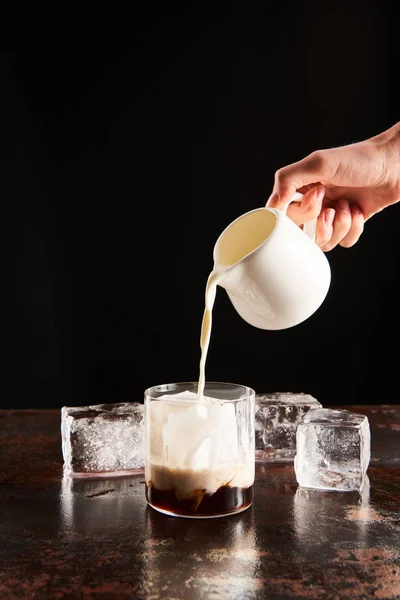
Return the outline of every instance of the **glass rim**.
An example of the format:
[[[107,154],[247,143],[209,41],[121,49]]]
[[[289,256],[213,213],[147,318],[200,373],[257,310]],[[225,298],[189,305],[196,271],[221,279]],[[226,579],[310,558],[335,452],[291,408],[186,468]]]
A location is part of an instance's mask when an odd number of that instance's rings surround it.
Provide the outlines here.
[[[209,380],[205,382],[204,394],[206,392],[208,385],[217,385],[223,388],[242,388],[244,394],[238,398],[232,399],[217,398],[216,400],[223,402],[229,402],[231,403],[238,402],[256,395],[256,391],[252,388],[243,384],[233,383],[234,382],[214,381]],[[181,381],[158,384],[151,386],[144,390],[144,397],[157,401],[159,397],[152,396],[152,392],[157,388],[162,388],[170,386],[183,386],[187,385],[194,386],[198,386],[198,381],[194,380],[190,381]],[[168,389],[164,391],[168,394]]]

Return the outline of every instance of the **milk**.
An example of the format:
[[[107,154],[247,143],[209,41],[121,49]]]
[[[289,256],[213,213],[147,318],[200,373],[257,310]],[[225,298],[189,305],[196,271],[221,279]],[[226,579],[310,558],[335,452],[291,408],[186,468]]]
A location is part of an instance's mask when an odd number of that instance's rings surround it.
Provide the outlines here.
[[[216,267],[209,275],[206,286],[205,299],[205,308],[202,322],[200,339],[201,355],[199,372],[198,393],[199,401],[204,401],[203,397],[205,384],[205,367],[211,334],[212,322],[212,311],[216,296],[218,282],[222,279],[225,273],[226,269],[225,267]]]
[[[198,469],[184,469],[177,467],[170,467],[161,463],[156,461],[147,463],[146,470],[146,479],[156,488],[161,491],[174,490],[178,500],[184,499],[191,496],[194,491],[202,490],[205,494],[212,495],[221,487],[228,485],[232,488],[248,488],[253,484],[255,473],[255,465],[254,461],[242,465],[220,466],[212,470],[208,468]]]

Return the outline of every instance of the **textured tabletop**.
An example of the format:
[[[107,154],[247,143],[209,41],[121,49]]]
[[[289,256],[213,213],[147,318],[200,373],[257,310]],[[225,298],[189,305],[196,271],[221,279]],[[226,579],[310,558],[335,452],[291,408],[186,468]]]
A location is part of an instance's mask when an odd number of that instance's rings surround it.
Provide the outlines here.
[[[400,405],[345,407],[367,415],[370,421],[372,438],[372,458],[363,494],[308,491],[297,489],[292,463],[258,463],[256,471],[256,495],[254,504],[248,511],[233,517],[196,521],[163,516],[146,506],[143,476],[72,480],[63,477],[60,437],[60,410],[0,411],[0,598],[115,599],[136,598],[176,600],[180,599],[229,600],[313,598],[400,598]]]

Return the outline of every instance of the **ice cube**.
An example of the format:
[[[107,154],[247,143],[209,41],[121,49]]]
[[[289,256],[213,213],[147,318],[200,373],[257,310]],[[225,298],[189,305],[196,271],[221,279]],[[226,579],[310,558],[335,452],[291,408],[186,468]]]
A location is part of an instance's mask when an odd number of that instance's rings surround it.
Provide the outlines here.
[[[137,402],[74,407],[63,407],[61,413],[62,448],[65,471],[75,475],[118,474],[135,471],[144,467],[144,405]]]
[[[302,422],[309,409],[322,407],[321,403],[314,397],[306,393],[278,392],[280,393],[257,394],[255,406],[255,429],[256,459],[286,460],[293,461],[296,451],[296,432],[298,424]]]
[[[370,431],[368,418],[364,415],[344,410],[322,409],[309,410],[297,432],[296,456],[294,464],[297,481],[300,487],[327,490],[350,491],[361,491],[370,460]]]
[[[170,468],[208,468],[236,460],[238,450],[237,427],[235,412],[235,406],[230,403],[219,402],[211,398],[209,402],[193,402],[191,398],[185,398],[176,396],[166,397],[150,403],[149,411],[151,422],[151,430],[149,438],[150,445],[148,449],[149,455],[158,455]]]

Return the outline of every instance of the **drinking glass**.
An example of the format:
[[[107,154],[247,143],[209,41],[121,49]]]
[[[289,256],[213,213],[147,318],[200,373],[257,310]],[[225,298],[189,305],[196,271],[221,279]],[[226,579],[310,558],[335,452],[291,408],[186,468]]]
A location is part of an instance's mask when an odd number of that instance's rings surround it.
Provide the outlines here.
[[[154,386],[145,391],[145,469],[146,497],[148,504],[159,512],[172,516],[191,518],[213,518],[236,514],[245,510],[252,505],[254,493],[255,451],[254,416],[255,391],[249,387],[232,383],[206,382],[203,399],[197,396],[198,382],[180,382]]]

